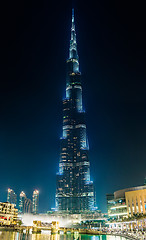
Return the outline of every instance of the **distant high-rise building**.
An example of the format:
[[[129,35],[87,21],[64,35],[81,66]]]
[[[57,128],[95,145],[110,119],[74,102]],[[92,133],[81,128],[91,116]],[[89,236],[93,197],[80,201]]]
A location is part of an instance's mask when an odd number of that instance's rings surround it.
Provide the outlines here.
[[[32,212],[35,214],[39,213],[38,212],[39,196],[39,191],[38,190],[34,190],[33,193],[33,199]]]
[[[57,174],[56,204],[56,210],[61,211],[68,211],[72,212],[89,211],[95,209],[95,198],[94,187],[93,183],[90,179],[90,163],[88,155],[89,148],[87,135],[86,133],[85,112],[83,108],[82,101],[82,91],[81,74],[79,70],[79,59],[77,49],[76,34],[75,27],[74,14],[74,10],[72,10],[72,19],[71,36],[69,52],[69,57],[67,60],[66,89],[66,96],[63,102],[63,131],[61,141],[61,149],[59,167],[59,171]]]
[[[26,195],[23,191],[20,193],[19,208],[19,212],[22,213],[32,213],[32,201],[26,197]]]
[[[22,191],[20,194],[19,207],[19,212],[22,213],[24,212],[24,205],[26,198],[26,194]]]
[[[7,202],[15,205],[16,207],[17,203],[17,195],[16,194],[12,189],[8,188],[7,197]]]

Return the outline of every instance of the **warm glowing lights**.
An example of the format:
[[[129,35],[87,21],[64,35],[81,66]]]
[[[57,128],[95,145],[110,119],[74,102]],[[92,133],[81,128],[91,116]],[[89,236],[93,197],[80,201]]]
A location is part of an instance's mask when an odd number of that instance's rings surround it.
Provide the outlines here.
[[[39,213],[38,212],[39,196],[39,192],[36,188],[33,192],[33,199],[32,212],[35,214]]]
[[[20,194],[20,197],[26,197],[26,195],[23,190]]]
[[[9,193],[13,191],[12,189],[8,188],[8,191]]]
[[[38,190],[34,190],[33,193],[33,195],[39,195],[39,191]]]
[[[123,204],[125,205],[114,206],[116,207],[111,207],[111,209],[118,209],[123,208],[127,208],[127,205]]]

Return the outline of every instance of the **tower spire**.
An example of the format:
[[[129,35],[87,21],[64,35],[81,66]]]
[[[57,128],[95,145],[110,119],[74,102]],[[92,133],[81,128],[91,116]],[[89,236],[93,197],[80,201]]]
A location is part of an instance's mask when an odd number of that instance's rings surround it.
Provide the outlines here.
[[[74,28],[75,31],[74,17],[74,7],[72,10],[72,30]]]
[[[77,46],[76,39],[75,23],[74,18],[74,9],[72,9],[72,20],[71,35],[70,45],[69,52],[69,59],[76,59],[78,60]]]

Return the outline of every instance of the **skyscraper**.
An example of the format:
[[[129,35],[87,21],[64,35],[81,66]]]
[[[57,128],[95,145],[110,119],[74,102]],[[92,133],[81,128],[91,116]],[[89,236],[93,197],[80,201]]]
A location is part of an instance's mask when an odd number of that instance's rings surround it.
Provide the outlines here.
[[[13,189],[8,188],[7,197],[7,202],[8,202],[15,205],[16,207],[17,201],[17,196],[15,192],[14,193]]]
[[[71,37],[69,51],[69,57],[66,62],[67,67],[66,78],[66,97],[63,101],[63,130],[62,134],[61,143],[59,167],[59,171],[57,174],[56,204],[56,210],[61,211],[65,211],[76,212],[93,210],[95,206],[95,198],[93,182],[90,179],[90,164],[88,154],[89,149],[87,136],[86,132],[85,113],[82,104],[82,91],[81,74],[79,70],[79,59],[77,49],[76,35],[74,17],[74,8],[72,11],[72,18]]]
[[[26,195],[23,191],[20,193],[19,208],[19,212],[22,213],[32,213],[32,201],[26,197]]]
[[[19,207],[19,212],[22,213],[24,212],[24,207],[26,198],[26,194],[22,191],[20,194]]]
[[[34,190],[33,193],[33,199],[32,212],[35,214],[39,213],[38,212],[39,196],[39,191],[38,190]]]

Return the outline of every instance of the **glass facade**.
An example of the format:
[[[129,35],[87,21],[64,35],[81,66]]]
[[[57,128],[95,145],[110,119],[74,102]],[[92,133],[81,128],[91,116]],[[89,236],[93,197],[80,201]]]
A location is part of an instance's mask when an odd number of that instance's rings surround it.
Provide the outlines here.
[[[32,204],[31,200],[27,198],[25,193],[23,191],[20,193],[19,208],[19,213],[32,213]]]
[[[11,204],[14,204],[16,207],[17,203],[17,196],[15,192],[14,193],[13,189],[8,188],[7,197],[7,202]]]
[[[106,194],[107,208],[108,216],[110,213],[110,208],[114,206],[115,204],[114,198],[114,194]]]
[[[113,201],[114,205],[110,207],[109,211],[108,212],[109,217],[114,218],[118,218],[118,219],[120,218],[127,217],[128,213],[127,215],[127,207],[125,197],[124,199],[122,198],[118,199],[114,199]]]
[[[63,128],[62,137],[60,141],[60,152],[59,171],[57,174],[56,204],[56,210],[61,211],[68,211],[75,212],[87,210],[93,210],[95,206],[95,198],[93,182],[90,179],[90,164],[88,156],[88,152],[89,150],[87,136],[86,132],[85,113],[83,110],[82,101],[82,91],[81,74],[79,70],[79,59],[77,50],[76,35],[74,19],[74,9],[72,12],[72,19],[71,36],[69,52],[69,58],[66,63],[67,67],[66,82],[66,97],[63,101]]]
[[[38,212],[39,198],[39,191],[38,190],[34,190],[33,193],[33,199],[32,210],[33,214],[37,214]]]

